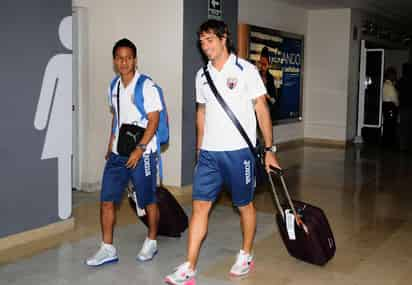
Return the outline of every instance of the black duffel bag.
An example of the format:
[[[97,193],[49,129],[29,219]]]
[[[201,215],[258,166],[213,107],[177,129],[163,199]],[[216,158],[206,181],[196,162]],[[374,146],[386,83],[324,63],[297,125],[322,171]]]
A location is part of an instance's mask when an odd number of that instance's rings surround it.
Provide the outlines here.
[[[173,195],[165,188],[162,186],[158,186],[156,190],[156,197],[160,215],[158,229],[158,235],[170,237],[180,237],[183,232],[188,228],[188,218],[185,212]],[[136,202],[135,198],[133,194],[134,192],[133,188],[130,185],[128,188],[128,199],[130,205],[137,215]],[[139,219],[148,227],[148,220],[147,215],[139,216],[138,214]]]
[[[131,124],[122,124],[119,131],[119,135],[117,149],[119,155],[129,157],[130,155],[136,148],[143,136],[146,129],[139,126]]]

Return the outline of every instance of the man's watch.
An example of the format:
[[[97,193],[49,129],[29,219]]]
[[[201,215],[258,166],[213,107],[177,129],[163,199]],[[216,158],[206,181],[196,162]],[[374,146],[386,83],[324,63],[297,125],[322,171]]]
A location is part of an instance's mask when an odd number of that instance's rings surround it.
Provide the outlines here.
[[[277,152],[277,148],[276,145],[273,145],[269,147],[265,147],[264,150],[266,152],[271,152],[275,153]]]
[[[146,144],[139,144],[135,147],[138,148],[139,148],[143,150],[144,152],[146,150],[147,146]]]

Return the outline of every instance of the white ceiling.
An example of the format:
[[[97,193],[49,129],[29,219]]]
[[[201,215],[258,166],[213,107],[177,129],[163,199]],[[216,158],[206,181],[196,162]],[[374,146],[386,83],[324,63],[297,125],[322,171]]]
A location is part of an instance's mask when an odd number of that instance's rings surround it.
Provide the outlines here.
[[[345,8],[357,8],[369,13],[372,14],[385,17],[392,22],[402,25],[404,29],[412,31],[412,0],[279,0],[281,1],[296,6],[303,7],[309,9]]]

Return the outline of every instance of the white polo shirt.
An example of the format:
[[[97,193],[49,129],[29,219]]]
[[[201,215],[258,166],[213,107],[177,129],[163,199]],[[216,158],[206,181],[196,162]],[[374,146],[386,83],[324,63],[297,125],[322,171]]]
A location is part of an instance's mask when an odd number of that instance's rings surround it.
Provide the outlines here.
[[[216,70],[210,62],[208,64],[208,70],[220,94],[236,116],[245,130],[254,145],[256,141],[256,119],[254,109],[254,99],[267,93],[263,82],[256,67],[247,61],[237,57],[233,54],[231,54],[221,71]],[[216,99],[208,84],[202,68],[196,74],[196,101],[201,104],[205,104],[205,111],[204,134],[201,149],[212,151],[226,151],[237,150],[248,147],[248,145],[226,113]]]
[[[383,86],[383,102],[393,102],[398,108],[399,104],[398,93],[395,87],[392,82],[393,81],[387,80],[385,80]]]
[[[116,128],[114,135],[115,135],[112,150],[115,154],[118,154],[117,149],[119,127],[122,124],[137,124],[138,126],[146,128],[149,120],[143,118],[139,111],[134,103],[134,94],[135,86],[140,74],[136,71],[135,75],[131,82],[125,87],[119,78],[115,85],[112,91],[109,85],[109,101],[110,107],[114,108],[117,122],[117,87],[120,80],[120,95],[119,99],[120,107],[120,123]],[[160,96],[152,81],[148,79],[144,81],[143,90],[144,110],[148,113],[162,110],[162,105],[160,100]],[[156,135],[154,135],[151,141],[147,145],[146,153],[154,152],[157,151],[157,144]],[[111,91],[113,94],[111,97]]]

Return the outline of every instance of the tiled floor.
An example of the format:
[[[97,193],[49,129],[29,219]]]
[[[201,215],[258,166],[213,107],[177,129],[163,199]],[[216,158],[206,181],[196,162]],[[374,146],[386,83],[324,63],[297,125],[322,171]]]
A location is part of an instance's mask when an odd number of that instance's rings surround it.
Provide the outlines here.
[[[347,149],[304,147],[280,152],[279,157],[283,166],[287,168],[286,176],[291,194],[295,199],[300,199],[322,207],[327,214],[335,236],[337,247],[336,256],[323,268],[297,261],[288,255],[280,239],[273,217],[274,207],[269,189],[259,189],[255,200],[258,211],[258,227],[255,246],[256,268],[247,279],[235,280],[229,279],[228,272],[240,243],[240,234],[238,217],[231,207],[227,196],[223,195],[214,210],[210,220],[209,234],[203,246],[199,264],[199,284],[378,284],[391,285],[412,284],[412,211],[410,211],[412,199],[412,156],[402,153],[383,151],[376,148],[364,149],[352,147]],[[98,219],[98,193],[76,193],[74,200],[76,206],[73,213],[76,219],[75,231],[59,236],[51,237],[47,240],[0,253],[0,285],[49,284],[161,284],[162,277],[182,261],[185,252],[186,234],[181,240],[159,238],[160,253],[152,263],[141,264],[135,261],[135,255],[145,234],[145,227],[136,223],[136,219],[126,202],[122,204],[118,213],[116,233],[116,241],[120,254],[120,263],[96,269],[89,269],[82,264],[83,260],[96,249],[100,238]],[[188,192],[177,197],[190,213],[190,196]]]

